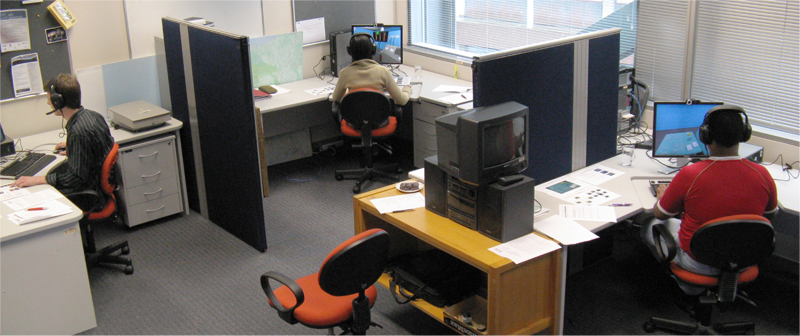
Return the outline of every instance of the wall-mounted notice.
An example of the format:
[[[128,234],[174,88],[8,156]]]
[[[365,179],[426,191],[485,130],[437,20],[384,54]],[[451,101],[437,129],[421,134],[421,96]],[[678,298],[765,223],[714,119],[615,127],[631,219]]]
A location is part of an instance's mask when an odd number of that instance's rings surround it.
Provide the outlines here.
[[[13,10],[4,10],[0,11],[0,42],[2,53],[21,50],[27,50],[31,49],[31,45],[27,13],[27,9],[15,9]]]
[[[43,84],[38,55],[37,53],[17,55],[11,59],[11,69],[14,93],[15,97],[26,96],[43,92]]]
[[[325,21],[324,17],[320,17],[296,22],[296,27],[295,32],[303,32],[303,44],[307,44],[326,40],[325,27]]]

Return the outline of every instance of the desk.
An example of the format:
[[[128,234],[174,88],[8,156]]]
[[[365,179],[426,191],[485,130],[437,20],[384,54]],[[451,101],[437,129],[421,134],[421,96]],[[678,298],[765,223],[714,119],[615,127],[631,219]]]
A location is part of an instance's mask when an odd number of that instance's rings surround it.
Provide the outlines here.
[[[153,193],[149,190],[145,190],[144,182],[133,183],[133,178],[124,178],[120,180],[120,204],[119,209],[128,226],[134,226],[144,222],[181,212],[189,215],[189,209],[182,155],[181,151],[179,131],[183,123],[173,117],[160,127],[138,132],[130,132],[126,130],[110,128],[111,134],[120,146],[119,152],[120,176],[133,176],[125,173],[142,171],[142,169],[150,169],[158,171],[158,175],[148,179],[156,189],[163,186],[156,184],[171,178],[172,188],[163,187],[166,191],[171,189],[174,193],[169,194]],[[173,146],[174,154],[170,153],[164,158],[168,169],[163,170],[176,173],[177,175],[167,176],[161,173],[163,167],[157,167],[145,162],[144,168],[139,164],[128,165],[122,157],[147,145],[149,141],[172,134],[175,138]],[[62,132],[60,129],[24,137],[19,140],[25,150],[35,148],[37,152],[50,152],[57,143],[66,141],[58,135]],[[138,192],[154,194],[145,198],[136,199],[125,187],[126,183],[131,187],[136,187]],[[37,175],[45,175],[51,168],[65,159],[64,155],[56,155],[57,159],[40,171]],[[148,211],[141,209],[142,205],[147,205],[154,209],[165,206],[157,211]],[[141,173],[150,175],[154,173]],[[164,204],[158,203],[162,200]]]
[[[18,226],[10,222],[5,215],[13,211],[4,204],[0,204],[0,212],[4,214],[0,220],[0,284],[2,288],[0,303],[2,310],[0,325],[2,334],[75,334],[97,326],[78,222],[82,215],[81,211],[64,197],[60,201],[70,206],[72,210],[70,214]],[[31,187],[30,192],[52,189],[48,184]]]
[[[304,91],[333,84],[315,77],[294,82],[279,84],[278,87],[290,90],[290,92],[273,96],[255,103],[256,108],[261,112],[263,128],[260,137],[266,141],[267,164],[271,165],[305,157],[311,156],[311,142],[338,135],[338,129],[333,121],[330,102],[327,95],[314,95]],[[473,87],[470,82],[423,70],[419,72],[424,84],[412,86],[411,105],[415,107],[422,104],[433,104],[442,108],[449,113],[457,110],[454,104],[442,100],[442,98],[455,94],[451,92],[434,92],[434,89],[441,85]],[[400,69],[407,74],[413,74],[415,69],[401,64]],[[420,157],[418,168],[422,166],[422,158],[436,154],[432,154]],[[418,131],[414,122],[415,141]],[[416,119],[418,109],[414,108],[414,116]],[[279,135],[285,138],[281,142]],[[285,149],[282,154],[278,149]],[[286,146],[291,150],[285,150]],[[410,120],[410,116],[405,117]]]
[[[409,252],[434,248],[442,250],[466,262],[484,273],[487,293],[487,334],[534,334],[545,330],[552,334],[560,333],[561,315],[559,309],[562,297],[557,294],[562,290],[561,273],[561,250],[557,250],[539,257],[517,264],[488,250],[499,243],[452,221],[424,209],[402,213],[380,214],[371,203],[369,199],[396,196],[402,193],[392,185],[354,196],[354,212],[355,232],[359,233],[372,228],[381,228],[390,234],[390,257]],[[411,304],[439,321],[443,322],[443,310],[418,299]],[[388,288],[390,276],[384,273],[378,282]]]

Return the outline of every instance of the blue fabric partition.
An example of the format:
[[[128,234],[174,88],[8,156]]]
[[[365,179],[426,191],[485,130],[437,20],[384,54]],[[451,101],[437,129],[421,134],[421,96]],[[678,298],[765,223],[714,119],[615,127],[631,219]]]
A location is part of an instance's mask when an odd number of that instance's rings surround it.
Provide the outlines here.
[[[569,173],[574,170],[606,159],[616,154],[616,127],[619,50],[619,29],[616,33],[605,31],[595,38],[584,38],[580,36],[502,53],[477,57],[473,61],[473,102],[475,107],[487,106],[514,100],[529,107],[529,168],[522,173],[541,183]],[[586,35],[597,36],[598,32]]]
[[[192,185],[190,196],[190,207],[204,215],[213,222],[262,252],[267,248],[266,239],[258,144],[257,121],[252,91],[248,37],[222,33],[218,30],[162,19],[163,24],[173,115],[184,123],[181,135],[187,174],[187,185]],[[189,57],[183,53],[190,49]]]

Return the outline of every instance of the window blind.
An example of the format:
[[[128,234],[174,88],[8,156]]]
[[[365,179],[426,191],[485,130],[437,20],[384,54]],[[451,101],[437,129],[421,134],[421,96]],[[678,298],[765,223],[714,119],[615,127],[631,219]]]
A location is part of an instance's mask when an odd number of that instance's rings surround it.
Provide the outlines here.
[[[649,84],[651,89],[650,100],[673,101],[682,101],[681,92],[682,88],[688,26],[687,22],[689,1],[685,0],[675,1],[658,1],[638,0],[638,23],[635,59],[635,70],[636,78]]]

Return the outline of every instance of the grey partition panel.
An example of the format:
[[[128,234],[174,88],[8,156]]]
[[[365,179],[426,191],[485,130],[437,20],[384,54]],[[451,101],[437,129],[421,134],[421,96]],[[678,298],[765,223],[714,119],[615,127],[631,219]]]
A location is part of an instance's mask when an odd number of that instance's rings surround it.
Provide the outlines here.
[[[267,249],[260,169],[258,156],[255,107],[252,96],[252,84],[249,55],[248,38],[194,25],[177,24],[178,34],[174,34],[175,22],[163,21],[171,93],[174,115],[190,127],[188,136],[182,135],[182,143],[191,143],[193,156],[185,155],[185,161],[192,161],[197,194],[195,198],[201,209],[206,205],[208,218],[215,223],[260,251]],[[174,44],[181,44],[181,53],[176,55]],[[186,103],[175,104],[180,98]]]
[[[474,107],[498,104],[507,101],[516,101],[530,108],[529,131],[529,167],[523,174],[532,177],[539,183],[567,174],[576,169],[599,162],[615,155],[616,151],[616,91],[618,84],[619,44],[619,29],[590,34],[583,38],[578,37],[510,51],[505,53],[476,57],[473,62]]]
[[[0,99],[8,99],[15,98],[11,75],[11,58],[22,54],[37,53],[43,81],[43,83],[61,73],[71,73],[70,58],[68,42],[63,42],[47,44],[45,33],[45,28],[60,27],[59,23],[47,9],[54,0],[47,0],[42,2],[22,5],[20,1],[0,1],[0,9],[4,10],[21,9],[27,9],[28,25],[30,37],[31,49],[2,53],[0,70],[2,70],[0,77]],[[66,30],[68,37],[71,31]]]
[[[325,0],[321,1],[305,0],[293,0],[294,21],[299,21],[322,17],[325,17],[325,36],[328,37],[331,32],[351,29],[351,25],[356,24],[373,24],[376,20],[376,13],[375,0]]]

